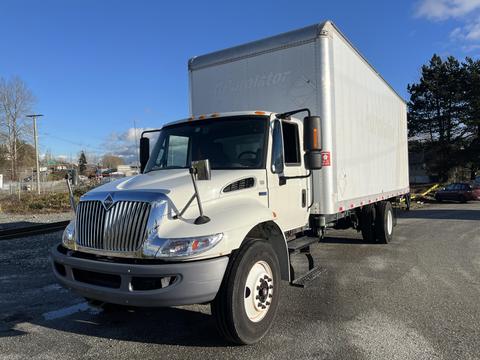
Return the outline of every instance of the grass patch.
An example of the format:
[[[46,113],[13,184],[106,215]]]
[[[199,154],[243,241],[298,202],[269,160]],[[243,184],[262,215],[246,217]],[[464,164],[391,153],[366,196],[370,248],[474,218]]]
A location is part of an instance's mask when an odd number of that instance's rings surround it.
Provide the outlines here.
[[[38,195],[38,194],[30,192],[21,193],[20,200],[17,194],[13,195],[9,195],[0,199],[0,212],[12,214],[43,214],[63,212],[71,211],[70,201],[68,193],[50,193]],[[78,203],[79,197],[89,190],[89,188],[79,188],[74,191],[75,199]]]

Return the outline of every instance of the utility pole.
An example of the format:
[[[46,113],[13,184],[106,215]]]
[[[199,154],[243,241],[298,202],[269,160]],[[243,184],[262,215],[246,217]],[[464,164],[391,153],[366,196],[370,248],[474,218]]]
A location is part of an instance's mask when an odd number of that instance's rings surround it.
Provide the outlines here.
[[[37,192],[40,196],[40,174],[39,163],[38,144],[37,125],[36,121],[37,117],[41,117],[45,115],[39,114],[32,114],[26,116],[33,119],[34,140],[35,149],[36,165],[36,176],[37,188]]]
[[[137,135],[137,131],[136,120],[134,119],[133,121],[134,125],[135,143],[136,148],[137,160],[135,163],[135,165],[137,168],[138,170],[139,166],[140,159],[139,148],[138,139]]]

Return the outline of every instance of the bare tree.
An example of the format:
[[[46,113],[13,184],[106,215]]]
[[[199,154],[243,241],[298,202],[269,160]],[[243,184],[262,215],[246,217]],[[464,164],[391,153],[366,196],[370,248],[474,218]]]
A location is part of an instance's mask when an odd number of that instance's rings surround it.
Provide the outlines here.
[[[110,154],[104,154],[102,160],[102,165],[107,168],[112,169],[117,169],[119,165],[121,165],[125,164],[125,163],[121,157]]]
[[[0,78],[0,141],[6,145],[7,155],[11,165],[11,179],[15,181],[18,177],[18,150],[22,143],[22,140],[31,133],[31,124],[25,117],[30,111],[35,101],[34,96],[23,80],[18,77],[14,77],[10,79]]]

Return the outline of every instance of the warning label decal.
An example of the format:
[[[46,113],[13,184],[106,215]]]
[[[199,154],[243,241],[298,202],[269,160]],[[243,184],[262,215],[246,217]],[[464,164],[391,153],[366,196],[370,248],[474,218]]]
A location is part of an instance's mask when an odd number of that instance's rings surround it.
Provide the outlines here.
[[[323,151],[322,153],[321,151],[322,163],[322,167],[329,166],[331,166],[331,155],[329,151]]]

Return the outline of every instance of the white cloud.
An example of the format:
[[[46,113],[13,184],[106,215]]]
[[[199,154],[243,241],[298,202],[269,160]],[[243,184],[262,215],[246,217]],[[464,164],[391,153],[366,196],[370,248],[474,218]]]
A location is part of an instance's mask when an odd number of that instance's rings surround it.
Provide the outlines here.
[[[452,19],[463,24],[450,31],[450,41],[464,43],[460,48],[465,52],[470,52],[478,49],[480,38],[480,0],[421,0],[417,3],[415,15],[419,17],[434,21],[442,21]]]
[[[416,16],[420,17],[424,17],[431,20],[445,20],[451,18],[456,18],[468,15],[476,10],[480,9],[480,0],[422,0],[417,3],[416,12]]]
[[[466,45],[462,46],[462,50],[466,53],[470,53],[475,51],[480,50],[480,44],[473,44],[471,45]]]
[[[451,31],[450,36],[451,40],[456,41],[470,42],[470,45],[464,47],[465,49],[469,49],[473,50],[478,47],[476,43],[480,42],[480,17],[477,19],[469,21],[466,25],[458,27]]]
[[[133,164],[138,162],[138,145],[142,132],[146,130],[150,130],[150,128],[130,128],[121,133],[112,132],[107,139],[103,144],[103,148],[105,149],[105,154],[112,154],[123,158],[126,164]]]
[[[466,26],[466,33],[465,37],[467,40],[474,41],[479,41],[480,39],[480,19],[479,19],[475,22],[471,23]]]

